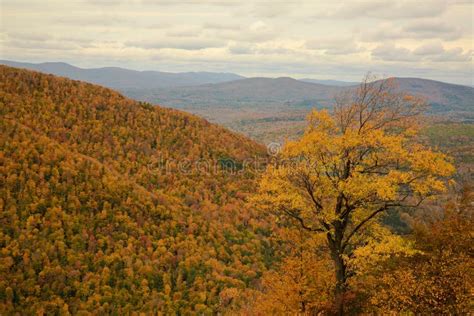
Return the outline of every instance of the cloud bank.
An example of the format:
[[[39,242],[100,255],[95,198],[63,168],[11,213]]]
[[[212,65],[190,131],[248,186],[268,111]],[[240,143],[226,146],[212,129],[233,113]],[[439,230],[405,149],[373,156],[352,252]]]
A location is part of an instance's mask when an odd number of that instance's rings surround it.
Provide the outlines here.
[[[59,0],[3,0],[1,6],[0,54],[3,59],[37,62],[48,61],[65,61],[84,67],[118,66],[136,69],[171,71],[228,71],[250,76],[273,76],[314,77],[323,79],[358,80],[368,71],[397,76],[416,76],[464,84],[472,84],[473,65],[472,60],[473,51],[472,2],[461,0],[411,0],[389,1],[375,0],[353,1],[309,1],[297,0],[268,2],[264,1],[188,0],[184,1],[158,0],[90,0],[65,1]]]

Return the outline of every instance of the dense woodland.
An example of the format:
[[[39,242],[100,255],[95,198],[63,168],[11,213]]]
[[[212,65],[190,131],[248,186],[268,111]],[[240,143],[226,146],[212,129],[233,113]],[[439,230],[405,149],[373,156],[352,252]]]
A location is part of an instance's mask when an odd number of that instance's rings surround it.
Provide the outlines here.
[[[226,314],[257,315],[280,314],[332,314],[338,312],[334,296],[338,284],[334,270],[334,262],[324,234],[315,233],[290,216],[283,216],[270,205],[305,205],[296,188],[287,197],[264,147],[244,137],[189,114],[127,99],[115,91],[90,84],[0,65],[0,314],[40,314],[57,315],[80,314],[127,314],[133,312],[152,314]],[[472,238],[473,189],[468,182],[458,176],[456,185],[448,180],[454,176],[450,158],[439,152],[438,160],[441,167],[423,164],[423,159],[416,160],[418,170],[430,171],[437,179],[415,190],[436,189],[441,192],[415,210],[400,207],[375,218],[370,230],[345,260],[349,274],[340,298],[345,301],[345,313],[392,313],[465,314],[472,309],[473,257]],[[270,164],[262,179],[262,166],[247,167],[248,161],[264,161]],[[302,156],[297,142],[282,154]],[[206,162],[211,168],[202,168],[194,162]],[[327,117],[319,126],[328,126],[331,119]],[[390,186],[382,197],[391,197]],[[398,148],[393,142],[386,147]],[[404,136],[412,137],[412,129]]]
[[[57,313],[68,310],[73,314],[80,311],[97,312],[161,311],[165,313],[210,312],[218,310],[221,304],[220,293],[227,288],[244,288],[256,281],[273,258],[267,241],[268,227],[244,207],[244,199],[256,186],[252,173],[204,172],[183,172],[175,165],[184,159],[195,160],[202,158],[217,161],[223,158],[238,161],[267,154],[264,148],[250,141],[188,114],[131,101],[111,90],[92,85],[27,71],[1,67],[1,130],[1,248],[0,309],[7,313]],[[167,169],[160,166],[163,159]]]

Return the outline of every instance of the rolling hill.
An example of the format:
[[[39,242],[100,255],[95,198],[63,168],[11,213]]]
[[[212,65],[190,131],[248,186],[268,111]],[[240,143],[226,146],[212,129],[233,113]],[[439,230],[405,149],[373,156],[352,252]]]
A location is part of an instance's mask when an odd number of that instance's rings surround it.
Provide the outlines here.
[[[467,120],[474,120],[474,88],[466,86],[452,84],[431,80],[415,78],[396,78],[397,86],[398,84],[400,90],[410,94],[420,96],[426,99],[431,106],[434,113],[439,113],[448,112],[462,116],[467,115],[463,118]]]
[[[249,78],[224,83],[165,89],[128,89],[122,92],[135,99],[165,104],[199,115],[213,122],[217,122],[262,142],[282,141],[287,137],[292,137],[301,133],[305,117],[312,108],[323,108],[330,107],[333,103],[334,97],[341,93],[349,92],[358,86],[333,86],[304,82],[290,78]],[[401,91],[425,98],[430,105],[428,109],[429,115],[442,116],[444,120],[464,121],[474,121],[474,88],[435,81],[415,78],[396,78],[396,83]]]
[[[270,106],[274,104],[285,105],[296,105],[307,100],[327,103],[335,93],[340,90],[336,87],[327,86],[325,85],[302,82],[292,78],[286,77],[279,78],[250,78],[216,84],[211,84],[150,91],[146,91],[146,89],[131,89],[126,91],[130,96],[140,99],[152,99],[168,105],[179,107],[199,106],[201,107],[224,106],[249,106],[253,107],[264,106]],[[151,95],[145,95],[147,92]]]
[[[357,88],[357,85],[343,87],[314,83],[304,82],[286,77],[273,79],[269,78],[250,78],[222,83],[148,91],[151,95],[147,95],[146,89],[132,89],[127,92],[134,97],[157,101],[177,107],[193,105],[207,106],[222,105],[235,106],[284,105],[296,107],[324,107],[332,104],[333,98],[338,94]],[[434,113],[439,112],[473,111],[474,107],[474,88],[418,78],[394,78],[399,90],[411,94],[425,98],[431,106]]]
[[[265,220],[255,221],[251,210],[245,205],[245,197],[255,190],[255,172],[244,167],[244,162],[266,155],[265,149],[252,141],[192,115],[178,111],[131,100],[112,90],[86,83],[0,65],[0,272],[0,310],[2,314],[33,313],[56,314],[129,314],[135,312],[154,314],[209,314],[218,312],[222,307],[221,293],[252,284],[272,260]]]

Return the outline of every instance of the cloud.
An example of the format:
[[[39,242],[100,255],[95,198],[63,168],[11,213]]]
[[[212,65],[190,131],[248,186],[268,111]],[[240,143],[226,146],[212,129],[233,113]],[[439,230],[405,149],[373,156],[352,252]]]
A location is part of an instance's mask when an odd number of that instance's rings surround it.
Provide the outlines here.
[[[226,46],[226,42],[216,39],[187,38],[183,39],[177,38],[175,39],[149,40],[131,41],[125,42],[125,46],[132,47],[147,49],[162,49],[169,48],[173,49],[190,50],[200,50],[210,48],[222,47]]]
[[[17,32],[13,32],[8,34],[8,38],[26,41],[38,42],[37,41],[41,42],[45,41],[50,40],[53,38],[51,35],[42,33],[34,33],[36,32],[28,33]]]
[[[362,29],[360,40],[368,42],[382,42],[391,40],[408,39],[416,40],[425,39],[437,39],[451,41],[461,38],[463,34],[460,28],[451,24],[446,23],[442,21],[431,19],[420,19],[422,20],[417,20],[406,23],[396,23],[386,22],[379,24],[372,30],[367,31]]]
[[[360,45],[356,44],[353,39],[349,38],[321,38],[319,39],[315,39],[306,41],[305,46],[307,49],[314,50],[322,50],[325,54],[332,55],[339,55],[352,54],[361,51]]]
[[[201,30],[194,28],[192,29],[173,30],[167,32],[166,35],[170,37],[196,37],[200,35],[201,34]]]
[[[129,0],[85,0],[84,3],[96,6],[115,6],[130,2]]]
[[[248,24],[237,30],[227,29],[229,30],[215,30],[214,33],[215,37],[228,41],[230,40],[239,42],[250,43],[260,43],[268,41],[277,38],[279,34],[275,30],[262,20],[258,20]]]
[[[14,40],[10,40],[5,43],[10,47],[15,48],[34,50],[62,50],[60,51],[74,50],[80,48],[80,47],[72,43],[68,43],[52,41],[46,41],[42,42],[34,41]]]
[[[207,22],[203,24],[203,29],[218,30],[230,30],[237,31],[241,29],[241,26],[237,24],[220,23],[216,22]]]
[[[229,47],[229,52],[232,54],[237,55],[241,55],[252,54],[255,52],[255,48],[252,46],[250,45],[234,44]]]
[[[387,44],[385,45],[380,45],[373,49],[371,53],[372,57],[376,59],[387,61],[400,61],[405,62],[416,61],[417,59],[408,48],[398,47],[393,44]]]
[[[382,19],[409,19],[425,17],[432,17],[441,15],[448,7],[447,1],[443,0],[424,0],[420,1],[400,0],[396,1],[374,0],[360,0],[356,1],[345,1],[333,15],[334,17],[351,18],[359,18],[368,17]]]
[[[80,42],[68,40],[60,39],[50,34],[39,33],[9,32],[11,33],[6,33],[2,41],[3,41],[2,46],[7,47],[11,47],[24,49],[41,50],[71,50],[80,48],[81,44],[85,44],[85,41]]]
[[[87,15],[80,15],[64,16],[57,18],[53,22],[65,25],[69,25],[85,27],[85,26],[89,27],[106,26],[123,25],[127,25],[130,21],[122,17],[117,14],[92,14],[88,13]]]
[[[298,8],[302,1],[298,0],[294,0],[290,1],[275,1],[271,3],[265,1],[263,2],[259,2],[255,3],[252,12],[254,16],[262,18],[277,18],[290,15],[294,10]]]
[[[413,54],[418,56],[422,56],[436,62],[463,62],[471,60],[471,52],[464,52],[462,48],[445,49],[440,42],[433,42],[424,44],[416,48],[413,52]]]
[[[236,0],[187,0],[183,2],[172,0],[84,0],[84,3],[96,6],[117,6],[131,4],[148,6],[152,5],[157,6],[180,6],[184,4],[187,5],[202,5],[223,6],[223,7],[240,5],[240,2]]]
[[[464,78],[470,82],[472,75],[472,0],[332,0],[248,1],[228,0],[84,0],[70,1],[52,0],[47,3],[39,0],[3,0],[2,5],[2,29],[0,36],[2,56],[21,60],[67,60],[74,64],[93,67],[112,65],[139,69],[186,70],[187,65],[194,70],[224,69],[237,72],[248,72],[248,64],[256,75],[270,73],[293,76],[312,71],[323,73],[328,76],[343,76],[347,73],[364,73],[369,70],[382,71],[389,75],[427,75],[436,73],[438,77]]]
[[[459,48],[450,49],[438,54],[434,55],[431,59],[436,62],[471,62],[472,60],[472,51],[468,52],[466,52],[461,48],[457,47]],[[472,70],[472,65],[471,67],[471,72]],[[472,74],[471,77],[472,79]]]
[[[445,52],[444,48],[441,43],[437,42],[433,43],[428,43],[420,46],[416,48],[413,52],[415,55],[426,56],[441,54]]]
[[[448,40],[453,40],[461,37],[461,32],[458,28],[453,25],[441,21],[435,20],[420,20],[409,23],[402,28],[402,32],[404,32],[406,37],[419,38],[440,38]]]
[[[441,43],[436,42],[421,45],[412,50],[403,47],[399,47],[392,44],[380,45],[372,50],[371,54],[375,59],[394,62],[415,62],[419,63],[424,61],[429,62],[467,62],[471,60],[472,51],[465,52],[462,48],[445,49]]]
[[[298,51],[292,48],[288,47],[287,43],[282,42],[278,43],[251,44],[245,43],[234,43],[229,46],[229,52],[234,55],[251,55],[258,56],[256,55],[267,56],[274,56],[279,55],[287,57],[293,55],[298,55]]]

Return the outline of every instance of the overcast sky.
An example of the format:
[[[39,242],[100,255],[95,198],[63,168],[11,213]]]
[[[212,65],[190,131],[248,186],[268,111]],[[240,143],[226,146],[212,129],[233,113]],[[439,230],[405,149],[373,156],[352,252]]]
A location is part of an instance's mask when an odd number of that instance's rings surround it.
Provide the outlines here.
[[[2,59],[33,62],[62,61],[82,67],[118,66],[137,70],[234,72],[247,76],[285,76],[358,81],[368,71],[387,76],[420,77],[473,85],[473,28],[474,0],[384,0],[344,1],[338,0],[322,1],[231,1],[189,0],[185,1],[161,0],[0,0],[1,6],[0,54]]]

